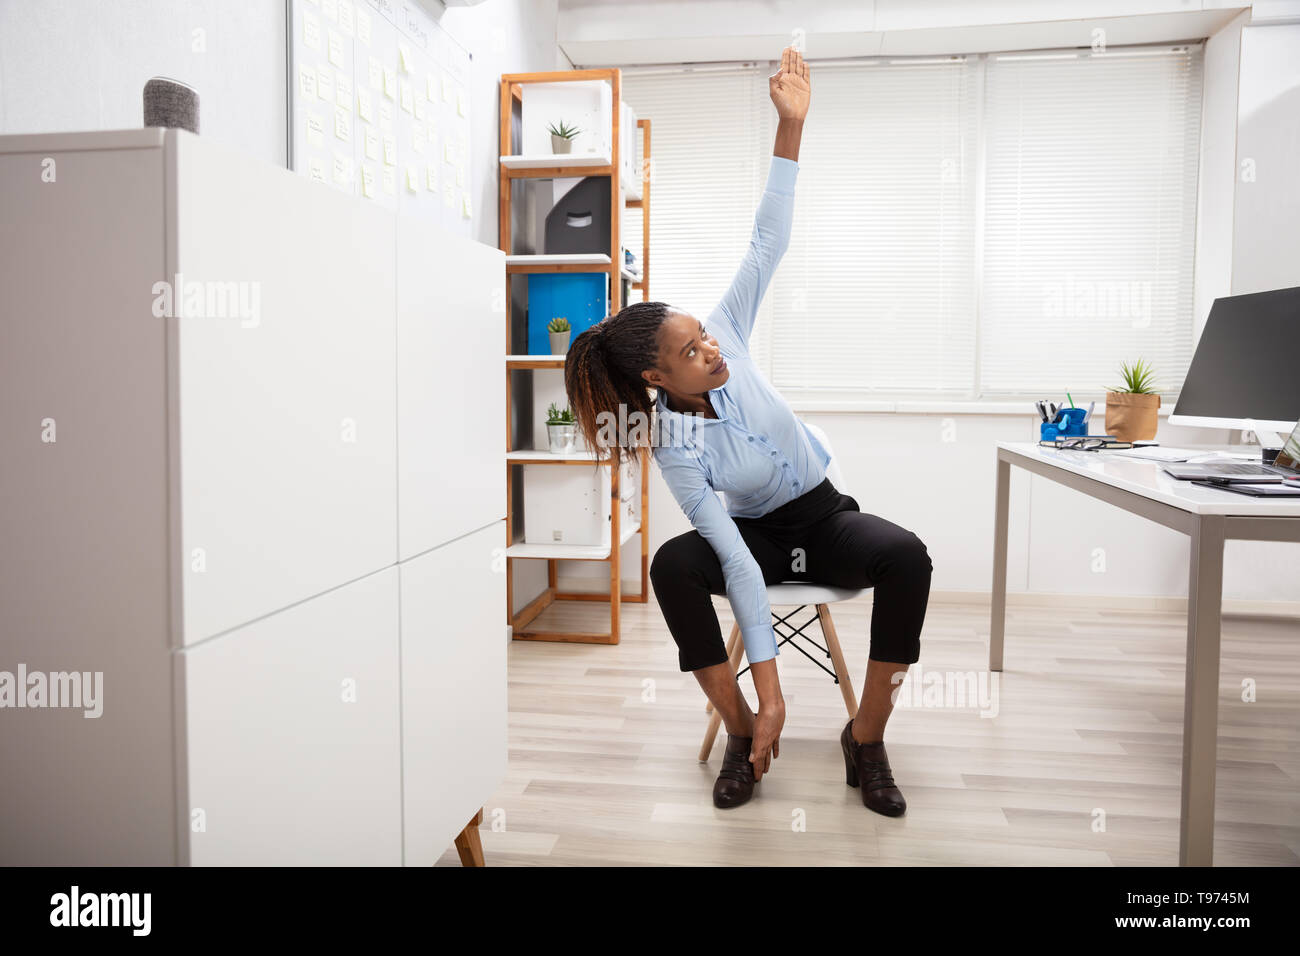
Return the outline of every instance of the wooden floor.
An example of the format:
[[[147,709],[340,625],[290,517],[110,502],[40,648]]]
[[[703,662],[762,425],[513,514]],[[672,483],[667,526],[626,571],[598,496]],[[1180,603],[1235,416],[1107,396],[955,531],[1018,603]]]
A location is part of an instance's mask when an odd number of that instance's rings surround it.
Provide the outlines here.
[[[1185,622],[1181,612],[1009,607],[1004,671],[996,677],[996,717],[981,717],[978,706],[896,706],[884,736],[896,781],[909,803],[904,817],[889,819],[864,808],[858,790],[846,786],[838,736],[849,715],[830,677],[788,645],[778,658],[787,709],[781,752],[749,803],[729,810],[714,809],[710,798],[726,736],[721,731],[708,764],[696,760],[706,724],[705,697],[692,675],[678,671],[675,646],[652,596],[648,605],[623,605],[622,643],[613,647],[512,641],[509,662],[509,763],[505,782],[485,806],[481,834],[487,865],[1177,865]],[[1300,624],[1296,619],[1224,615],[1214,858],[1216,865],[1298,865],[1300,859]],[[988,605],[931,602],[912,682],[924,689],[928,673],[987,675]],[[869,642],[870,598],[831,606],[857,694],[861,689]],[[599,629],[602,605],[548,607],[534,627]],[[715,601],[725,637],[732,623],[728,601]],[[1254,681],[1256,702],[1241,701],[1245,680]],[[437,865],[461,865],[450,846]],[[747,674],[742,682],[753,707],[757,702]]]

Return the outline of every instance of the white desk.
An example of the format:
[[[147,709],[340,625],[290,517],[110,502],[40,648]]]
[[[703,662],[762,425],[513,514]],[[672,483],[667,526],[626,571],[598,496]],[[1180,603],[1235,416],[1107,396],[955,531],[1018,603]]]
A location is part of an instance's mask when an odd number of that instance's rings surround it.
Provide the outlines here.
[[[990,671],[1002,671],[1005,618],[1010,465],[1017,466],[1190,536],[1189,584],[1179,851],[1179,865],[1212,865],[1217,733],[1221,601],[1224,540],[1233,539],[1300,542],[1300,499],[1257,498],[1180,481],[1165,473],[1161,462],[1107,456],[1105,452],[1068,451],[1042,447],[1032,442],[997,442],[996,506],[989,662]]]

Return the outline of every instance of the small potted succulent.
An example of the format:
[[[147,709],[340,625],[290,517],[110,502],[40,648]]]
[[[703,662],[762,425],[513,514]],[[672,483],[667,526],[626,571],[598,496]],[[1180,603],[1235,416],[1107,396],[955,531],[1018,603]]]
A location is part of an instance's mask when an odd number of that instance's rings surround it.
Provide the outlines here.
[[[547,330],[549,334],[550,346],[552,355],[565,355],[568,349],[571,333],[571,327],[566,317],[555,317],[548,323]]]
[[[567,154],[572,152],[573,140],[582,130],[576,127],[570,127],[563,120],[557,125],[553,123],[549,126],[551,138],[553,153],[558,154]]]
[[[1123,382],[1122,386],[1113,387],[1107,392],[1105,402],[1105,433],[1124,441],[1155,439],[1158,423],[1158,410],[1162,402],[1153,382],[1153,369],[1140,359],[1132,365],[1126,362],[1121,363],[1120,372]]]
[[[562,411],[554,404],[549,405],[547,420],[547,428],[549,449],[552,454],[568,454],[574,452],[576,439],[576,422],[572,411],[567,405]]]

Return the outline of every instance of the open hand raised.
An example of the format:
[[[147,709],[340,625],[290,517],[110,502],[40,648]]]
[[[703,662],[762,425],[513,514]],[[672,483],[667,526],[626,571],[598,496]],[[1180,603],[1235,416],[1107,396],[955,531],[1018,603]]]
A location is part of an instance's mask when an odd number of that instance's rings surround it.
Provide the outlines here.
[[[769,77],[769,92],[780,118],[801,120],[805,118],[810,103],[810,68],[804,61],[800,52],[791,46],[787,46],[782,53],[781,65],[778,72]]]

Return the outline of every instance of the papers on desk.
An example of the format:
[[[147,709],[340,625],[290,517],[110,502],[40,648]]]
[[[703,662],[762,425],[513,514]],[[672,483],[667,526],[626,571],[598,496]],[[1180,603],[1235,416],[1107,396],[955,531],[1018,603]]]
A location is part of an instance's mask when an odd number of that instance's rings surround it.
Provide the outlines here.
[[[1169,447],[1147,446],[1138,446],[1133,448],[1109,450],[1106,456],[1130,457],[1165,462],[1185,462],[1194,457],[1207,455],[1202,451],[1194,451]]]

